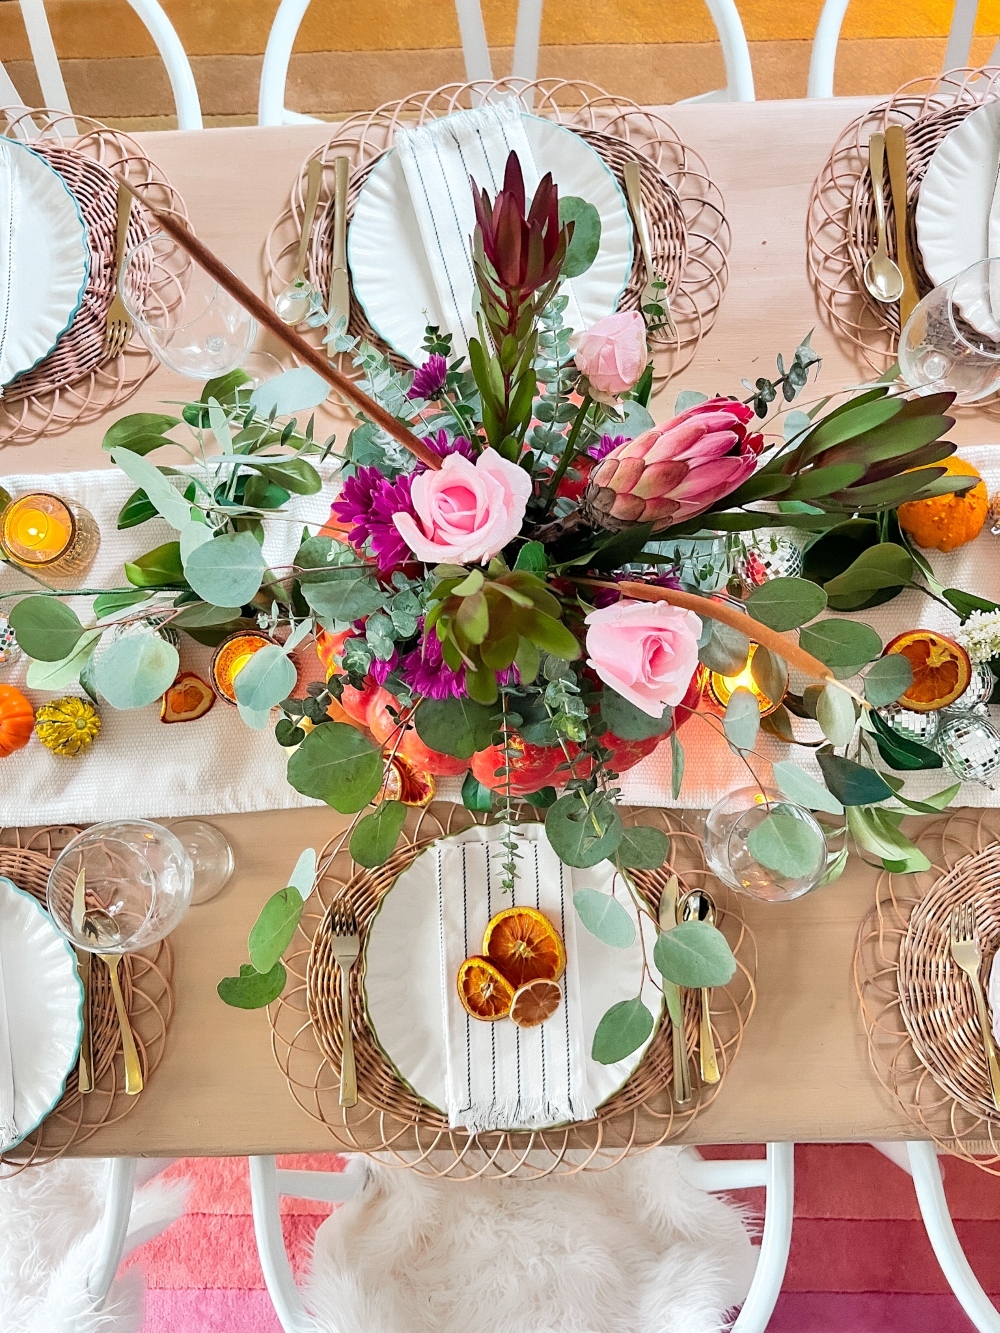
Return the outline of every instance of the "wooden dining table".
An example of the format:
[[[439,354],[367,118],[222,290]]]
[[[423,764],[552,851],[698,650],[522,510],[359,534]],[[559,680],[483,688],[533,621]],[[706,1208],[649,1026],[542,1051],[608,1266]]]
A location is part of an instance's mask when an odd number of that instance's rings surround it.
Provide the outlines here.
[[[230,1009],[217,999],[216,984],[246,959],[246,936],[264,900],[282,884],[302,847],[322,845],[346,825],[346,818],[325,807],[221,816],[215,820],[235,848],[235,875],[220,898],[190,910],[174,935],[174,1009],[163,1059],[131,1114],[96,1133],[74,1152],[105,1156],[237,1155],[325,1151],[335,1146],[329,1131],[295,1103],[273,1053],[267,1012]],[[874,901],[875,872],[854,856],[840,881],[793,903],[776,906],[743,901],[758,952],[757,1003],[740,1052],[715,1101],[685,1128],[683,1142],[899,1140],[918,1136],[908,1117],[880,1085],[870,1062],[852,971],[857,928]],[[819,388],[859,383],[868,373],[852,349],[825,321],[806,273],[806,213],[811,185],[842,128],[869,105],[864,99],[684,105],[658,109],[701,156],[723,195],[732,232],[728,283],[717,320],[698,348],[691,365],[651,401],[655,418],[668,418],[680,388],[726,393],[737,391],[741,378],[773,374],[776,352],[789,356],[805,333],[823,359]],[[307,154],[331,132],[323,123],[283,127],[147,133],[135,136],[182,194],[197,234],[253,287],[265,291],[263,245]],[[52,472],[108,465],[100,443],[111,418],[2,452],[0,473]],[[189,397],[193,385],[161,367],[116,416]],[[952,433],[959,442],[1000,443],[1000,423],[966,410]]]

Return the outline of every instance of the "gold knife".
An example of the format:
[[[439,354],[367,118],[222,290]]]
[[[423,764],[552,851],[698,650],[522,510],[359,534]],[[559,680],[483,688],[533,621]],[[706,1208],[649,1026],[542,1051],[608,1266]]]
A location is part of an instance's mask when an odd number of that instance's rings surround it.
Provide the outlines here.
[[[691,1100],[690,1070],[687,1056],[683,1017],[683,1007],[680,988],[674,983],[663,980],[663,989],[665,1000],[672,1026],[673,1048],[674,1100],[679,1105],[684,1105]],[[677,925],[676,916],[679,887],[677,876],[671,875],[662,893],[659,905],[658,922],[662,933],[672,929]]]
[[[347,156],[339,156],[334,160],[335,178],[334,209],[333,262],[330,291],[330,314],[332,319],[350,317],[350,290],[346,248],[347,210],[347,200],[350,166]],[[333,349],[329,343],[331,354]]]
[[[90,1018],[90,981],[92,956],[87,950],[77,949],[78,972],[83,986],[82,1034],[78,1068],[78,1085],[81,1093],[85,1094],[93,1091],[92,1052]],[[71,918],[73,930],[78,936],[83,933],[86,910],[85,895],[85,869],[81,868],[75,881]]]
[[[905,324],[919,300],[914,269],[910,253],[908,230],[908,200],[906,166],[906,134],[903,125],[893,124],[888,127],[885,134],[885,147],[888,164],[890,188],[893,203],[896,237],[896,260],[903,277],[904,287],[899,303],[901,326]]]

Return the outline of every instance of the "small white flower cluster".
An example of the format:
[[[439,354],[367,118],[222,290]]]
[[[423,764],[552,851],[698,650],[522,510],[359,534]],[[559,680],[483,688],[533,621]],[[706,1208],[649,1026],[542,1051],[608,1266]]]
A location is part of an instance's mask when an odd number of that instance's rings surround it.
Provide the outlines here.
[[[959,643],[966,649],[973,663],[985,662],[1000,656],[1000,611],[973,611],[956,636]]]

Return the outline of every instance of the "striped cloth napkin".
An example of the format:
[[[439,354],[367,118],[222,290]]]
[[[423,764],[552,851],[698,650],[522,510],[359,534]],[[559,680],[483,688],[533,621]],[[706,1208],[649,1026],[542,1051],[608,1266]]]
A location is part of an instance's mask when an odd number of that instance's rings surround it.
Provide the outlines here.
[[[11,1046],[3,967],[3,947],[0,939],[0,1153],[13,1145],[20,1139],[15,1118],[15,1093]]]
[[[533,1129],[594,1116],[588,1093],[571,876],[543,836],[532,838],[517,835],[522,855],[513,896],[501,889],[505,851],[498,841],[444,841],[436,848],[448,1115],[450,1126],[474,1133],[507,1128]],[[543,912],[563,936],[568,962],[562,981],[564,1000],[552,1018],[535,1028],[523,1030],[509,1020],[479,1021],[468,1016],[456,992],[456,976],[464,958],[481,952],[483,933],[493,914],[512,906],[532,906]]]
[[[470,176],[493,197],[502,188],[507,157],[513,149],[519,158],[529,204],[540,178],[525,131],[521,104],[513,97],[485,103],[474,109],[436,119],[415,130],[398,129],[396,147],[409,190],[429,266],[438,297],[445,330],[452,334],[455,355],[466,355],[469,339],[477,334],[473,297],[475,282],[471,253],[471,241],[476,222]],[[567,326],[581,332],[585,324],[569,282],[561,290],[570,297],[565,318]]]

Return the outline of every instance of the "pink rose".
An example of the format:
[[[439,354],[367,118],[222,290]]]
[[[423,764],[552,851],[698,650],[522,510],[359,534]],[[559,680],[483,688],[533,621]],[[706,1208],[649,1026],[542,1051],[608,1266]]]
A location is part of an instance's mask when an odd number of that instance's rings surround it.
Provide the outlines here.
[[[661,718],[664,706],[680,703],[697,668],[700,621],[694,613],[663,602],[650,603],[623,599],[612,605],[592,612],[586,617],[588,662],[603,682],[651,717]]]
[[[635,385],[644,371],[648,361],[645,321],[638,311],[615,313],[598,321],[581,336],[575,358],[576,365],[589,382],[591,396],[605,402],[611,402]]]
[[[393,514],[393,522],[409,548],[425,563],[478,563],[493,557],[519,533],[531,491],[531,480],[526,470],[502,458],[494,449],[486,448],[473,463],[457,452],[447,455],[440,470],[428,470],[413,478],[410,499],[420,524],[407,512]]]

